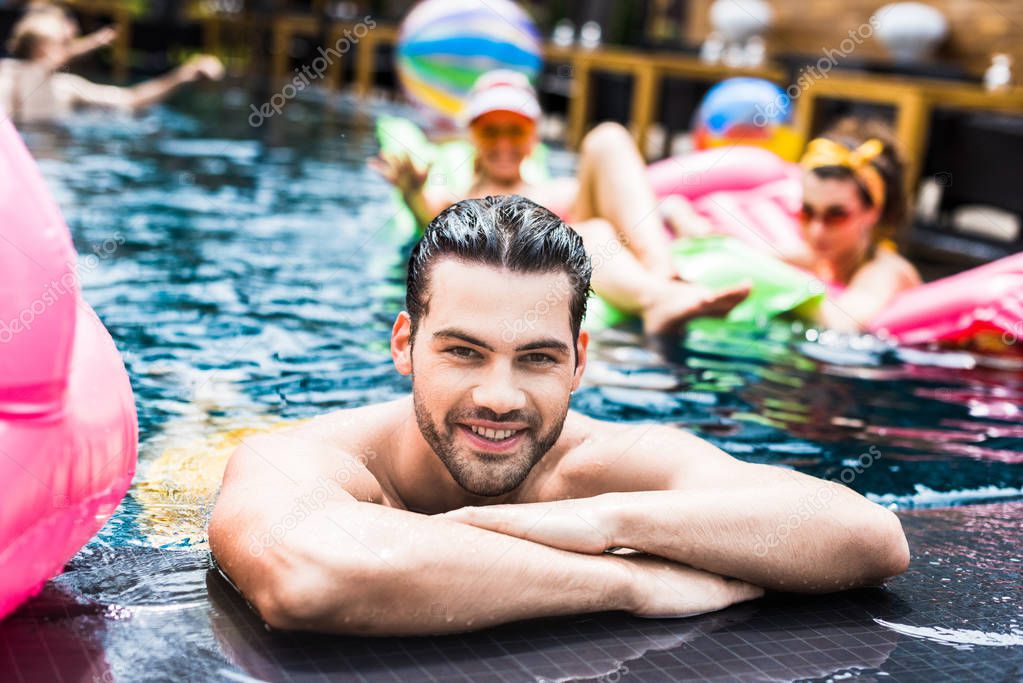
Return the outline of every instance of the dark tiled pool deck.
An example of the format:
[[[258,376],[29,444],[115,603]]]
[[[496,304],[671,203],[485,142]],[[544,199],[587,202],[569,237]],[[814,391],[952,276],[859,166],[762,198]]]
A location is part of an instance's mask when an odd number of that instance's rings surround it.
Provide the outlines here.
[[[205,552],[119,548],[102,568],[79,557],[46,590],[0,625],[0,681],[228,680],[309,681],[543,681],[593,679],[604,681],[833,681],[849,679],[891,681],[1023,681],[1023,503],[1007,503],[902,513],[914,556],[911,570],[880,588],[816,597],[777,595],[717,613],[684,620],[642,620],[615,613],[526,622],[466,635],[422,638],[360,639],[268,632],[213,569]],[[146,576],[132,576],[137,567],[159,567],[185,584],[196,581],[195,599],[169,604],[146,592]],[[117,605],[88,597],[103,594],[112,581],[125,584]]]

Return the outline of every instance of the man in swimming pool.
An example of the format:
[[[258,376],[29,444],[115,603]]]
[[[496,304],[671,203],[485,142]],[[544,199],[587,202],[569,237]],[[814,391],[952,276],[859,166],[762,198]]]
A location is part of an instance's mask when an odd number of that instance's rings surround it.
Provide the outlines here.
[[[581,238],[551,212],[520,196],[462,200],[434,219],[410,257],[406,305],[391,329],[391,354],[398,372],[412,377],[412,394],[384,403],[330,413],[293,428],[248,438],[230,459],[209,529],[211,549],[221,567],[272,627],[365,635],[438,633],[473,629],[529,617],[611,610],[652,617],[694,615],[760,596],[764,589],[821,593],[876,582],[906,570],[909,550],[897,516],[842,486],[778,467],[740,462],[684,430],[657,424],[618,424],[594,419],[569,409],[570,394],[579,387],[586,365],[588,333],[581,329],[591,269]]]

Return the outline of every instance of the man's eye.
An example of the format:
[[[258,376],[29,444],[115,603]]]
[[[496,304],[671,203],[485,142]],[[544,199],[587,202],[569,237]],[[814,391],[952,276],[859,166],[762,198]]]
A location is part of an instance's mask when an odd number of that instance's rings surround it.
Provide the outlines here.
[[[536,364],[551,364],[557,361],[550,355],[542,353],[530,353],[523,357],[529,362]]]
[[[480,355],[476,351],[467,347],[453,347],[446,350],[446,352],[459,358],[468,359],[477,357]]]

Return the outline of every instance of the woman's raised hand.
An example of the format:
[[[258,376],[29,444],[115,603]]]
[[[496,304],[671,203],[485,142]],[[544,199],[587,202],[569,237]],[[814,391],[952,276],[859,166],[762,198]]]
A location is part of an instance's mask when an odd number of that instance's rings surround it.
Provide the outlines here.
[[[413,195],[422,190],[429,174],[430,167],[419,168],[408,154],[398,154],[382,151],[379,155],[368,159],[369,166],[379,173],[406,197]]]
[[[190,82],[202,79],[214,81],[219,81],[224,77],[225,71],[224,65],[217,57],[210,55],[197,55],[192,57],[183,64],[181,68],[186,80]]]

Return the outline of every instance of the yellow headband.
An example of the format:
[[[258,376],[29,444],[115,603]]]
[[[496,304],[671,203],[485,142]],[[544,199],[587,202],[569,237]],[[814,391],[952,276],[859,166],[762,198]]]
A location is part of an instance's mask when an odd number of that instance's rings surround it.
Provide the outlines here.
[[[826,138],[816,138],[810,142],[800,162],[801,166],[808,170],[831,166],[838,166],[850,169],[866,190],[876,208],[883,208],[885,195],[885,182],[879,171],[871,162],[884,151],[884,142],[875,138],[868,140],[852,151],[840,143]]]

